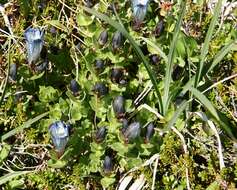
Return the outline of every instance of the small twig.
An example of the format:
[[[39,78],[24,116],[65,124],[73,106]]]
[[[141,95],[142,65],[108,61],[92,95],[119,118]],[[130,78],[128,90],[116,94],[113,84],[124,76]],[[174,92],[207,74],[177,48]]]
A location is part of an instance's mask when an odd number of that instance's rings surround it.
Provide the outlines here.
[[[147,104],[143,104],[139,106],[136,110],[136,111],[131,114],[130,118],[131,118],[138,112],[143,109],[145,109],[156,115],[156,117],[160,119],[160,120],[164,120],[165,118],[154,109],[148,105]]]
[[[217,139],[218,147],[218,151],[220,166],[220,170],[222,170],[225,166],[223,157],[222,148],[220,137],[218,132],[213,122],[207,118],[207,116],[202,112],[193,112],[197,115],[204,121],[208,123],[208,124],[215,134]]]
[[[138,105],[141,100],[149,93],[153,86],[150,82],[139,95],[134,101],[134,104],[137,105]]]
[[[233,75],[225,78],[215,83],[202,92],[203,93],[204,93],[210,90],[220,84],[233,78],[237,77],[237,73]]]
[[[188,151],[187,146],[185,140],[183,136],[176,128],[172,126],[171,129],[178,135],[182,142],[184,151],[186,155],[188,155]],[[186,174],[187,188],[189,190],[191,190],[190,186],[189,177],[188,167],[186,166],[185,165]]]

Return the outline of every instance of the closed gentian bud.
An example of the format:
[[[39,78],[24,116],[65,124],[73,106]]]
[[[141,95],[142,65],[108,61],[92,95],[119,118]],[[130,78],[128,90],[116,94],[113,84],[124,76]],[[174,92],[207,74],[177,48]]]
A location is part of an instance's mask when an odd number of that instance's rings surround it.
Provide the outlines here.
[[[112,47],[114,51],[118,49],[119,49],[122,44],[123,38],[122,33],[118,31],[116,31],[113,36],[112,41]]]
[[[100,60],[96,60],[95,65],[95,69],[99,71],[103,70],[105,63],[104,65],[104,61],[99,59]]]
[[[151,137],[153,136],[154,132],[154,125],[155,124],[151,123],[147,126],[147,129],[145,139],[145,143],[149,143]]]
[[[70,86],[70,90],[72,91],[74,95],[78,95],[79,89],[79,85],[75,79],[73,79],[72,81],[71,79]]]
[[[154,32],[156,37],[159,37],[162,32],[163,32],[164,28],[164,21],[162,18],[157,24],[157,25]]]
[[[96,83],[94,87],[93,86],[93,90],[99,97],[102,96],[106,95],[108,92],[108,87],[105,87],[107,86],[103,83]]]
[[[155,65],[160,62],[160,59],[158,55],[152,55],[151,58],[152,63]]]
[[[94,4],[94,0],[85,0],[84,2],[86,7],[91,8],[93,7],[95,3]]]
[[[65,124],[65,123],[61,121],[58,121],[50,125],[49,130],[51,137],[56,151],[60,156],[64,152],[66,145],[69,139],[69,126]]]
[[[183,75],[184,71],[184,68],[178,65],[176,65],[175,64],[174,69],[172,73],[172,77],[173,81],[176,81],[181,79]]]
[[[113,109],[115,114],[118,119],[123,118],[125,115],[125,107],[124,103],[125,105],[125,101],[123,97],[124,96],[118,96],[114,99],[113,104]]]
[[[133,140],[139,136],[141,131],[141,126],[139,122],[134,122],[130,124],[124,132],[123,134],[125,139],[125,140],[129,142],[131,140]]]
[[[107,30],[105,30],[102,32],[101,33],[98,40],[99,45],[103,46],[107,43],[108,39],[108,34]]]
[[[44,32],[37,28],[30,28],[26,30],[24,35],[26,40],[27,55],[28,63],[31,64],[34,62],[38,61],[37,60],[40,56],[41,51],[43,47],[44,33]]]
[[[121,130],[121,131],[123,135],[126,130],[128,126],[128,120],[127,119],[123,119],[122,122],[122,126],[123,126]]]
[[[100,127],[96,132],[95,136],[95,140],[97,143],[101,143],[105,138],[107,129],[105,128],[107,127]]]
[[[106,156],[103,164],[104,173],[106,174],[110,174],[108,173],[112,172],[113,168],[112,159],[108,156]]]
[[[12,80],[16,81],[17,75],[17,65],[14,63],[10,65],[10,68],[9,75]]]
[[[138,22],[142,22],[144,19],[146,15],[148,4],[149,0],[132,0],[133,15],[134,15],[136,21]]]
[[[117,83],[119,83],[123,76],[123,70],[118,68],[113,68],[111,71],[111,78],[112,82]]]

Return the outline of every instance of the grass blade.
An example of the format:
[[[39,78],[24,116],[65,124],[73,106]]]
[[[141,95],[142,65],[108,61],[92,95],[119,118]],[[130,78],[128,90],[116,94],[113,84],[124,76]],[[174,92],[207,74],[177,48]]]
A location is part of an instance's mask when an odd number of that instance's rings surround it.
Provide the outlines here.
[[[10,69],[10,61],[11,57],[10,59],[11,47],[10,49],[11,44],[11,40],[10,38],[8,45],[8,55],[7,66],[7,70],[5,80],[3,83],[3,89],[0,89],[2,92],[0,100],[0,106],[1,106],[5,96],[5,93],[8,81]]]
[[[181,26],[183,17],[185,13],[186,4],[186,0],[184,1],[182,1],[181,7],[181,11],[179,16],[178,21],[176,24],[175,30],[174,32],[173,39],[170,46],[170,49],[168,57],[168,62],[166,70],[164,86],[164,87],[163,106],[165,107],[163,109],[165,114],[168,108],[168,104],[169,94],[171,79],[173,65],[174,55],[175,50],[177,41],[178,39]]]
[[[230,51],[236,46],[237,41],[235,40],[236,41],[232,41],[226,45],[218,52],[214,58],[212,63],[205,68],[203,69],[201,77],[205,76],[208,72],[212,70],[229,52]],[[195,81],[195,76],[193,76],[184,86],[182,90],[181,94],[185,94],[193,85]]]
[[[188,104],[188,101],[183,101],[179,107],[174,114],[170,121],[168,122],[167,127],[168,131],[173,125],[174,127],[174,125],[179,117],[183,112],[186,108]]]
[[[212,103],[207,99],[205,95],[204,95],[199,91],[196,89],[192,87],[190,90],[193,94],[201,103],[211,114],[214,118],[226,132],[233,140],[236,140],[235,136],[232,131],[231,126],[229,123],[227,123],[226,119],[220,112],[216,110]]]
[[[23,130],[24,129],[28,128],[34,123],[41,119],[49,114],[49,112],[46,112],[42,114],[37,116],[34,118],[27,121],[22,125],[8,132],[1,137],[1,141],[3,141],[19,132]]]
[[[215,27],[216,24],[219,17],[221,11],[222,1],[223,0],[218,0],[218,2],[214,10],[214,15],[212,19],[206,35],[204,43],[202,49],[201,48],[200,62],[198,66],[198,69],[195,78],[195,82],[194,87],[197,87],[199,82],[201,78],[202,68],[203,70],[204,63],[206,56],[208,53],[209,44],[211,40]]]
[[[225,46],[218,52],[214,58],[214,59],[210,67],[206,73],[207,73],[213,69],[226,55],[228,53],[230,52],[228,51],[231,51],[233,47],[237,44],[237,40],[233,41],[232,41]]]
[[[25,174],[33,172],[34,171],[15,171],[17,172],[12,172],[5,175],[1,177],[0,178],[0,185],[2,185],[6,183],[14,178],[18,177],[19,176],[25,175]]]
[[[123,36],[127,38],[133,47],[138,56],[142,61],[149,75],[151,81],[153,85],[157,95],[159,104],[159,110],[163,115],[163,107],[161,95],[158,88],[158,84],[154,73],[150,67],[148,62],[145,57],[143,53],[135,41],[129,34],[123,26],[119,23],[113,20],[107,16],[101,13],[100,13],[93,9],[91,9],[87,7],[83,7],[84,10],[89,13],[94,15],[102,20],[106,22],[115,28],[123,34]]]

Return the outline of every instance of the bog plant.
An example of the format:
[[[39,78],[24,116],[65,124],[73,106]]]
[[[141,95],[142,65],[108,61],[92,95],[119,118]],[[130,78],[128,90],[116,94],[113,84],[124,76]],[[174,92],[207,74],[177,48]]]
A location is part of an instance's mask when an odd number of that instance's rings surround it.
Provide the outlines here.
[[[212,76],[217,77],[214,69],[226,61],[233,60],[233,50],[236,50],[236,31],[228,29],[228,24],[221,32],[226,33],[224,43],[216,42],[223,39],[216,34],[216,27],[221,14],[222,0],[217,1],[213,16],[203,12],[207,17],[202,23],[201,29],[203,34],[200,38],[193,37],[186,26],[191,18],[198,20],[196,16],[203,16],[195,10],[196,15],[186,18],[186,14],[192,3],[185,1],[176,1],[172,4],[164,2],[136,0],[138,1],[119,1],[115,4],[108,1],[85,1],[78,3],[58,1],[55,6],[45,2],[39,10],[38,1],[32,2],[20,1],[20,15],[15,15],[14,34],[0,36],[1,49],[3,53],[0,58],[6,73],[2,78],[0,96],[1,116],[0,120],[1,132],[0,163],[2,173],[0,184],[9,189],[20,188],[41,188],[62,189],[70,186],[74,188],[110,189],[121,188],[127,180],[135,186],[140,181],[151,189],[217,189],[226,185],[229,189],[234,186],[236,174],[235,162],[231,160],[227,161],[230,169],[225,166],[222,151],[235,160],[231,152],[224,152],[223,146],[228,150],[236,140],[236,122],[230,111],[226,113],[213,102],[211,91],[216,92]],[[19,163],[12,158],[22,153],[22,146],[27,157],[19,156]],[[16,37],[24,34],[25,40]],[[15,99],[19,91],[22,97]],[[34,27],[28,25],[32,19]],[[29,68],[25,62],[35,66]],[[126,176],[127,171],[131,172],[131,176]],[[200,144],[199,139],[207,144]],[[221,138],[218,130],[222,131]],[[26,181],[25,185],[19,182]],[[15,183],[10,183],[13,178]],[[44,28],[44,32],[38,28]]]

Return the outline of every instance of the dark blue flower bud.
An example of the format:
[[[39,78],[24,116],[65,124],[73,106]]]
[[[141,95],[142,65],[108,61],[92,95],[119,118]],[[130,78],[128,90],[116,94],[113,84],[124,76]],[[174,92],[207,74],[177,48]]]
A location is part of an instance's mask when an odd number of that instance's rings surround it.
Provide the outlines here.
[[[122,33],[118,31],[116,31],[113,36],[112,41],[112,47],[114,51],[120,48],[122,44],[123,38]]]
[[[95,5],[95,4],[94,0],[85,0],[84,3],[86,7],[91,8]]]
[[[64,152],[66,145],[69,139],[69,126],[65,124],[65,123],[61,121],[58,121],[50,125],[49,130],[54,146],[56,151],[61,154],[62,153]]]
[[[97,61],[96,59],[95,68],[95,69],[99,71],[103,70],[105,65],[103,60],[98,59]]]
[[[139,122],[134,122],[130,124],[126,129],[123,134],[126,141],[128,141],[133,140],[139,136],[140,136],[141,128],[141,126]]]
[[[112,172],[113,168],[112,159],[108,156],[106,156],[104,162],[103,166],[105,174],[107,174],[111,172]]]
[[[17,75],[17,65],[14,63],[10,65],[10,68],[9,75],[12,80],[16,81]]]
[[[163,31],[164,29],[164,21],[162,18],[157,24],[157,25],[154,32],[156,37],[159,37]]]
[[[96,131],[95,138],[96,142],[98,143],[102,142],[105,138],[107,129],[105,128],[107,127],[101,127]]]
[[[135,19],[136,20],[140,22],[142,22],[144,19],[146,15],[148,4],[149,0],[132,0],[132,4],[133,12]]]
[[[123,119],[122,122],[122,126],[123,126],[121,130],[121,131],[123,135],[126,130],[128,126],[128,120],[127,119]]]
[[[107,30],[105,30],[102,32],[101,33],[98,40],[99,45],[103,46],[107,43],[108,39],[108,34]]]
[[[108,87],[106,87],[104,83],[96,83],[94,87],[93,86],[93,90],[99,97],[102,96],[106,95],[108,92]]]
[[[43,47],[44,33],[44,32],[37,28],[30,28],[26,30],[24,34],[26,41],[27,55],[28,63],[31,64],[34,62],[38,61],[37,60],[40,56],[41,51]]]
[[[124,96],[118,96],[114,99],[113,104],[113,109],[115,114],[118,119],[123,118],[125,115],[125,101],[123,97]]]
[[[160,59],[158,55],[152,55],[151,58],[152,63],[155,65],[157,65],[160,61]]]
[[[154,125],[155,124],[151,123],[147,126],[147,129],[145,139],[145,143],[149,143],[151,137],[153,136],[154,132]]]
[[[72,81],[71,79],[70,86],[70,90],[74,93],[72,94],[77,95],[79,91],[79,85],[75,79],[73,79]]]
[[[172,77],[173,81],[176,81],[181,79],[183,75],[184,71],[184,68],[179,66],[180,65],[176,65],[175,64],[174,69],[172,73]]]
[[[123,70],[118,68],[113,68],[111,71],[111,78],[112,82],[117,83],[121,82],[119,81],[122,80],[123,76]]]

